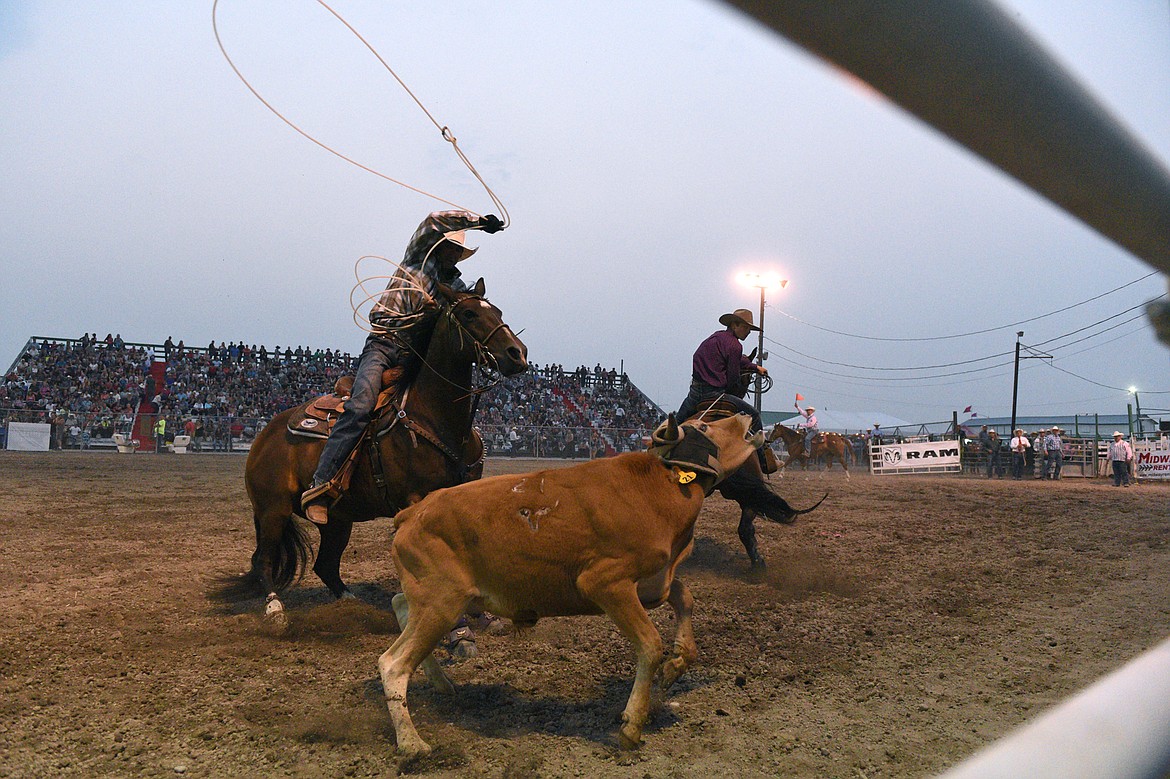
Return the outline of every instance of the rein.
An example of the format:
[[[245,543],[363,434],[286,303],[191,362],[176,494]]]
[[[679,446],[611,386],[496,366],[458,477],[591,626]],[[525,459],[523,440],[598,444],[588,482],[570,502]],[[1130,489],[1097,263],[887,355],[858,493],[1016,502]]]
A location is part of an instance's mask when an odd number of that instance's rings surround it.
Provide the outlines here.
[[[378,442],[400,424],[409,433],[413,446],[417,449],[419,436],[437,449],[458,470],[461,481],[467,481],[471,471],[486,460],[487,448],[484,442],[477,460],[464,464],[461,453],[456,451],[435,432],[411,418],[406,409],[411,387],[404,391],[400,402],[391,402],[389,408],[393,413],[390,423],[371,436],[371,462],[375,484],[388,500],[387,489]],[[475,350],[475,362],[481,366],[490,364],[490,369],[498,378],[485,385],[469,388],[452,381],[430,364],[409,342],[393,333],[388,334],[419,358],[423,365],[430,369],[433,374],[450,385],[468,393],[458,400],[469,396],[473,397],[467,432],[461,438],[464,447],[475,429],[474,420],[482,394],[499,384],[503,379],[496,359],[486,348],[486,344],[502,329],[509,328],[503,321],[492,329],[482,341],[465,328],[454,314],[456,305],[445,305],[442,313],[453,324],[459,334],[461,349],[469,340]],[[486,302],[481,296],[469,295],[460,299],[459,303],[469,300]]]
[[[405,339],[400,338],[394,333],[388,334],[416,356],[425,367],[449,385],[468,393],[462,397],[476,396],[476,406],[479,396],[499,385],[504,379],[495,357],[486,348],[486,344],[502,329],[510,329],[506,322],[501,322],[481,341],[471,334],[458,320],[454,315],[455,304],[444,306],[443,313],[459,331],[461,348],[464,343],[464,336],[470,341],[476,353],[475,364],[489,369],[481,372],[485,375],[494,374],[495,378],[484,385],[476,387],[466,387],[451,380],[435,369],[417,349]],[[469,295],[458,301],[473,300],[487,302],[485,298],[475,295]]]

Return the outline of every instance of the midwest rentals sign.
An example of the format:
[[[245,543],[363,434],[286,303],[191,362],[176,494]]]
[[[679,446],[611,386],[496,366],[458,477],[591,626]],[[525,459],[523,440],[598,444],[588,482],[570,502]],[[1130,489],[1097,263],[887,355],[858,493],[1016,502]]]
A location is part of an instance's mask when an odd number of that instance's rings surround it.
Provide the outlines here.
[[[1170,442],[1163,440],[1157,442],[1139,443],[1135,448],[1135,457],[1138,479],[1170,479]]]
[[[870,454],[871,471],[876,475],[961,472],[960,447],[958,440],[889,444],[872,447]]]

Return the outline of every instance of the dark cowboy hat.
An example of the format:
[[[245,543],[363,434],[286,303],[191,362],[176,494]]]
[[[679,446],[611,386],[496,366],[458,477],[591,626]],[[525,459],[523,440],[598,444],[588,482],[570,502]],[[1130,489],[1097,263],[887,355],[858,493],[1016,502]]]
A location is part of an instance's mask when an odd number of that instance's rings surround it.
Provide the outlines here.
[[[759,331],[762,329],[755,326],[751,310],[743,309],[738,309],[733,312],[722,315],[718,320],[720,324],[729,327],[738,324],[745,324],[753,331]]]

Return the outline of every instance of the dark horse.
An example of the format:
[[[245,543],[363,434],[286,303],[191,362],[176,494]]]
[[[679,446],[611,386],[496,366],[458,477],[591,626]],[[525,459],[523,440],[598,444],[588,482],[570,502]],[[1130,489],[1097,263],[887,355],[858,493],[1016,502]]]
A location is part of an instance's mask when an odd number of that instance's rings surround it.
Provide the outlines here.
[[[751,561],[752,568],[758,570],[766,567],[765,560],[758,550],[754,522],[757,516],[782,524],[792,524],[798,516],[815,510],[827,496],[827,492],[815,505],[803,510],[794,509],[782,498],[771,490],[765,480],[758,457],[750,457],[740,468],[720,482],[716,489],[725,498],[740,504],[741,512],[738,534]],[[705,417],[709,419],[717,419],[738,413],[738,409],[729,403],[714,400],[701,402],[698,407],[698,412],[690,418]]]
[[[313,570],[336,598],[350,595],[340,575],[340,562],[354,523],[392,515],[434,490],[480,477],[485,449],[482,440],[472,426],[474,410],[473,367],[508,376],[527,370],[527,349],[503,321],[500,310],[485,300],[482,278],[471,291],[460,293],[441,285],[437,321],[418,370],[400,404],[392,403],[377,413],[359,447],[349,488],[330,510],[328,524],[319,527],[321,539]],[[253,509],[256,543],[249,573],[225,581],[215,596],[224,601],[267,595],[266,614],[278,622],[286,622],[279,593],[300,577],[312,552],[306,529],[292,515],[303,516],[299,496],[310,484],[325,440],[294,435],[286,427],[294,408],[277,415],[255,439],[247,459],[245,481]]]
[[[843,435],[832,432],[818,433],[811,444],[811,454],[805,454],[804,435],[801,431],[777,423],[767,437],[769,443],[779,438],[787,446],[788,458],[780,463],[781,470],[795,461],[801,461],[806,467],[810,462],[815,462],[822,456],[826,458],[828,469],[831,469],[834,459],[840,462],[849,479],[848,458],[853,450],[849,442]]]

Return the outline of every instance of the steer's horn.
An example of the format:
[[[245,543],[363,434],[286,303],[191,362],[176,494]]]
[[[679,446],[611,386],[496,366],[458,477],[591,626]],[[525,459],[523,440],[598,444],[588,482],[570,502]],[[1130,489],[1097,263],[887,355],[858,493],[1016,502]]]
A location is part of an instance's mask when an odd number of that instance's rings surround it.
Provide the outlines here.
[[[658,426],[652,434],[652,440],[654,444],[658,445],[677,442],[679,439],[679,427],[673,412],[669,414],[667,419]]]

